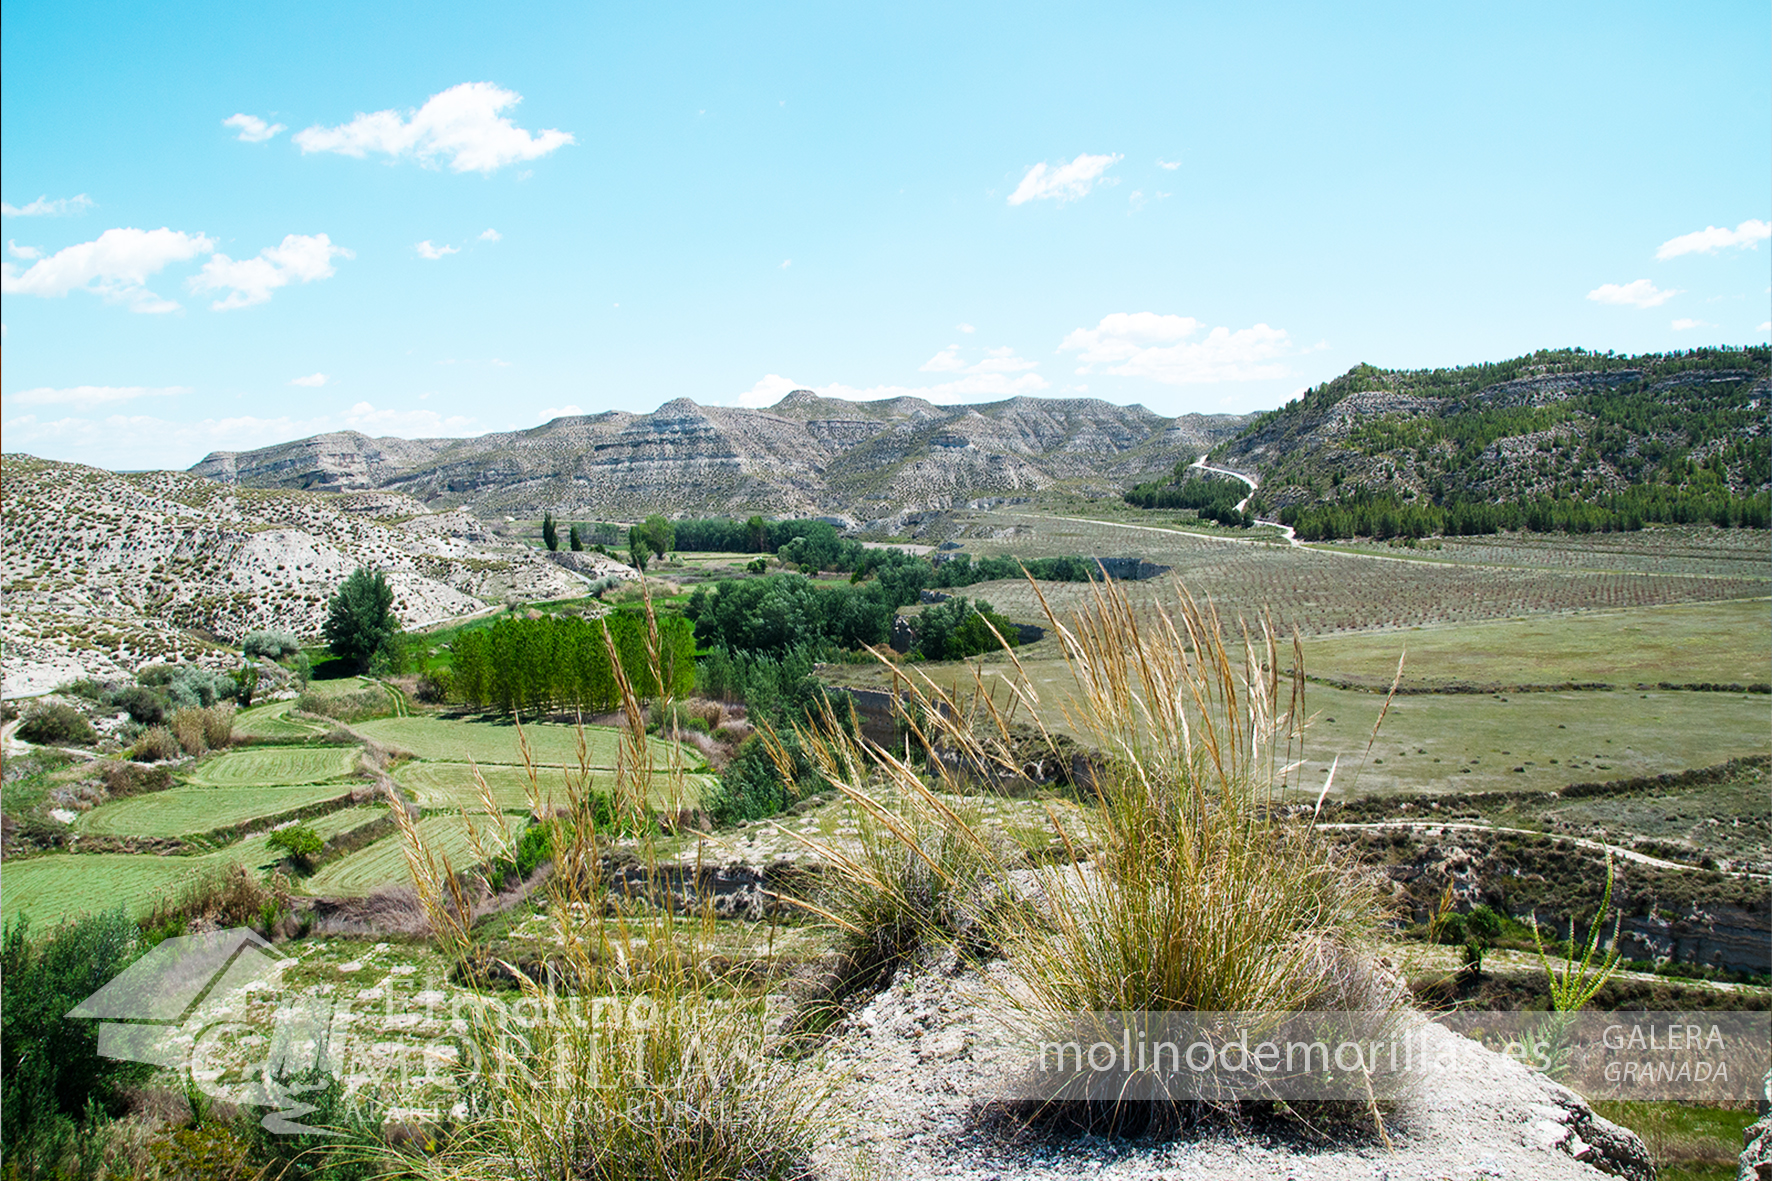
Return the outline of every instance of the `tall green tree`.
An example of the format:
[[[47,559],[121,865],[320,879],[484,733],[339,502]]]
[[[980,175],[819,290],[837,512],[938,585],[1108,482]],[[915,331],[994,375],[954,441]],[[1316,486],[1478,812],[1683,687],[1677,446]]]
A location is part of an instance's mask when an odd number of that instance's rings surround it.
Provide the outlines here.
[[[569,544],[571,552],[583,552],[584,546],[580,531],[580,527],[576,524],[571,524],[569,531]]]
[[[551,512],[545,512],[541,530],[544,543],[550,552],[557,551],[559,542],[558,530]]]
[[[371,659],[379,652],[391,653],[400,626],[392,613],[393,593],[382,572],[360,567],[350,575],[328,601],[323,633],[335,656],[356,662],[360,670],[367,670]]]
[[[652,555],[652,549],[642,525],[637,524],[630,527],[628,538],[628,546],[631,565],[643,574]]]
[[[674,528],[671,522],[661,514],[655,513],[646,517],[639,527],[642,531],[641,535],[653,554],[662,558],[674,547]]]

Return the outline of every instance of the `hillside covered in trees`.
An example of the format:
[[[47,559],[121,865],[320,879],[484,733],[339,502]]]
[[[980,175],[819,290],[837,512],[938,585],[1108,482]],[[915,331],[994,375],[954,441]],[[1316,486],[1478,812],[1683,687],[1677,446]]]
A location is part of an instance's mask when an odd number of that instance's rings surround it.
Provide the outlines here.
[[[1296,526],[1301,538],[1488,533],[1503,529],[1594,531],[1632,529],[1658,522],[1765,528],[1772,522],[1772,442],[1767,433],[1768,400],[1772,393],[1772,349],[1757,347],[1629,356],[1549,350],[1494,364],[1430,370],[1382,370],[1364,364],[1267,414],[1209,455],[1213,464],[1258,475],[1262,486],[1248,507],[1252,513]]]

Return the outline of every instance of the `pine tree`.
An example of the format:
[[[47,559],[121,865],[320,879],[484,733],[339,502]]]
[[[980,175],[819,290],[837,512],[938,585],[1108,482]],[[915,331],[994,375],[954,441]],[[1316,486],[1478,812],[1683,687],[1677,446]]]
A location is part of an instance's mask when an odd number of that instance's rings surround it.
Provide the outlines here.
[[[579,526],[576,524],[572,524],[569,530],[569,544],[571,552],[583,552],[584,548]]]
[[[398,632],[398,624],[391,612],[393,592],[382,573],[361,566],[350,575],[328,601],[323,633],[333,653],[340,658],[354,661],[362,671],[367,669],[371,660],[378,652],[390,649]]]

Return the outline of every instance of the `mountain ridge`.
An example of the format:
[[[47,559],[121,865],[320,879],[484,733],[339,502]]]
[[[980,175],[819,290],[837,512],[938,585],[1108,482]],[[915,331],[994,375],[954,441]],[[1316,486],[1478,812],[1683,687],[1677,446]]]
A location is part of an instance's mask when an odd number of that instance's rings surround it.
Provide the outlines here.
[[[1119,406],[1096,399],[1013,398],[991,403],[941,406],[910,396],[874,402],[850,402],[796,389],[768,409],[703,406],[687,398],[671,399],[649,414],[616,411],[558,417],[536,427],[461,439],[399,440],[338,431],[245,452],[212,452],[188,472],[242,487],[335,491],[382,490],[405,493],[434,508],[466,507],[481,514],[627,516],[649,512],[773,512],[785,515],[840,512],[865,522],[953,506],[979,495],[1024,492],[1072,481],[1107,495],[1228,438],[1250,420],[1246,415],[1161,416],[1140,405]]]

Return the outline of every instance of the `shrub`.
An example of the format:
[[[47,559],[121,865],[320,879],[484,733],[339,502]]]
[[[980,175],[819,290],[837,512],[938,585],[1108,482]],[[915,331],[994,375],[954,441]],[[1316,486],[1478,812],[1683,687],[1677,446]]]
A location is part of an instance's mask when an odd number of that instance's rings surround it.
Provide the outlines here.
[[[123,798],[135,795],[167,790],[173,783],[170,771],[164,767],[147,767],[138,762],[125,761],[108,763],[104,767],[104,777],[108,793],[114,798]]]
[[[290,632],[262,630],[248,633],[242,640],[242,650],[245,655],[275,660],[295,654],[302,649],[297,638]]]
[[[140,926],[151,942],[182,933],[195,923],[204,922],[219,927],[250,926],[265,935],[288,908],[287,880],[274,875],[269,883],[260,880],[254,872],[238,862],[208,867],[175,891],[157,899]]]
[[[27,714],[16,732],[19,738],[40,745],[91,745],[97,741],[97,735],[89,721],[73,707],[58,703],[49,703],[36,706]]]
[[[8,924],[0,944],[0,1070],[7,1082],[0,1094],[0,1122],[6,1147],[8,1176],[63,1176],[61,1158],[72,1146],[78,1118],[93,1124],[93,1115],[117,1114],[122,1105],[122,1087],[147,1075],[149,1067],[100,1057],[97,1051],[97,1022],[64,1015],[126,968],[142,951],[138,929],[121,908],[111,913],[74,919],[34,940],[27,919]]]
[[[144,686],[132,685],[121,690],[112,696],[112,704],[126,710],[133,720],[144,725],[157,725],[164,720],[166,712],[166,698]]]
[[[92,678],[81,678],[63,686],[59,691],[68,694],[81,697],[96,702],[102,700],[105,694],[104,686]]]
[[[203,752],[204,747],[205,711],[199,708],[188,707],[177,710],[169,720],[170,729],[184,753],[194,756]]]
[[[302,823],[273,831],[266,841],[272,849],[284,852],[303,870],[311,870],[314,857],[324,848],[325,840],[310,826]]]
[[[130,757],[139,762],[150,762],[176,760],[182,753],[179,741],[170,729],[164,726],[153,726],[139,737],[130,751]]]
[[[203,710],[202,722],[204,741],[210,750],[223,750],[231,744],[235,707],[232,703],[218,703]]]

